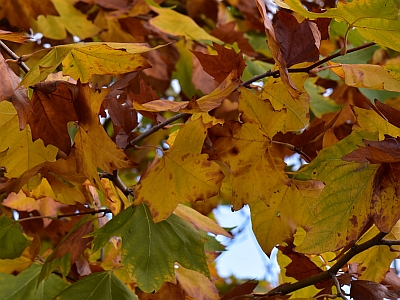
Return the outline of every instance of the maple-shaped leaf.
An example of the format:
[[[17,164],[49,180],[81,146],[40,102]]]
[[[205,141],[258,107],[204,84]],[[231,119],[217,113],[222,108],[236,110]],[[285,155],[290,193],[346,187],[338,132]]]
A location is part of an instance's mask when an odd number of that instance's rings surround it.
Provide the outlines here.
[[[270,197],[275,191],[277,185],[281,185],[290,184],[285,171],[286,164],[277,155],[272,148],[270,141],[258,128],[258,124],[246,123],[242,124],[234,121],[227,121],[223,127],[216,125],[210,129],[210,138],[212,142],[212,146],[217,154],[216,158],[224,162],[229,165],[231,176],[233,205],[235,209],[241,209],[243,205],[259,200],[263,201],[268,205]]]
[[[78,119],[73,104],[78,92],[78,87],[63,81],[53,82],[48,81],[46,82],[37,84],[34,89],[32,100],[31,110],[29,112],[27,122],[31,126],[33,140],[40,138],[42,139],[45,145],[52,144],[67,154],[70,154],[71,144],[71,139],[68,132],[67,123],[70,121],[77,121]],[[63,113],[60,115],[60,107],[63,107]]]
[[[292,243],[294,234],[297,226],[308,228],[308,227],[316,217],[315,204],[325,185],[319,181],[294,181],[290,186],[284,185],[275,186],[275,189],[270,198],[266,202],[260,200],[254,201],[249,204],[251,212],[252,227],[258,242],[265,253],[270,256],[272,250],[277,244],[288,243]]]
[[[317,24],[306,20],[300,23],[298,23],[295,17],[291,14],[279,10],[277,14],[278,19],[274,27],[277,42],[280,44],[280,50],[286,63],[287,67],[289,67],[295,64],[303,62],[313,62],[319,60],[319,50],[321,39],[321,33],[318,28]]]
[[[196,230],[189,224],[174,214],[165,220],[155,224],[146,205],[141,204],[136,207],[131,206],[123,211],[102,227],[93,233],[94,239],[94,251],[98,250],[106,244],[112,236],[118,236],[122,238],[122,264],[127,270],[131,277],[135,278],[137,284],[140,289],[146,292],[151,292],[159,290],[165,281],[175,282],[174,267],[175,261],[186,268],[197,271],[209,277],[208,269],[204,252],[204,241]]]
[[[400,297],[400,293],[397,291],[391,291],[385,286],[381,284],[375,282],[363,280],[352,280],[350,288],[350,296],[355,300],[363,300],[367,299],[370,300],[393,299],[397,299]]]
[[[357,149],[357,145],[361,144],[363,139],[376,140],[378,134],[362,131],[354,131],[351,135],[331,146],[320,151],[315,159],[309,164],[297,172],[297,179],[310,179],[319,180],[325,183],[325,187],[316,202],[315,213],[315,219],[311,221],[306,229],[306,236],[303,242],[295,250],[306,253],[321,253],[327,251],[333,251],[355,242],[363,231],[369,220],[376,212],[370,209],[370,204],[375,174],[379,166],[366,163],[344,162],[341,157]],[[393,213],[384,210],[378,213],[382,216]]]
[[[304,87],[304,83],[307,78],[307,74],[294,74],[290,77],[298,88],[298,98],[294,99],[293,97],[287,89],[285,84],[280,77],[277,79],[270,77],[265,84],[259,96],[261,100],[267,99],[270,101],[274,109],[279,111],[285,109],[287,117],[279,122],[283,125],[282,132],[293,131],[297,131],[302,129],[309,123],[309,96]]]
[[[79,130],[75,136],[74,147],[76,150],[76,158],[78,171],[81,170],[94,185],[101,188],[97,170],[98,167],[110,174],[116,169],[131,167],[133,164],[124,153],[122,149],[118,149],[115,143],[109,137],[99,121],[98,115],[101,104],[108,91],[96,92],[87,85],[81,85],[77,97],[80,100],[74,102],[75,110],[77,112],[79,123]]]
[[[359,108],[354,106],[353,109],[359,125],[362,129],[371,132],[379,132],[379,140],[385,140],[385,135],[389,135],[393,137],[397,137],[400,136],[400,128],[395,126],[391,124],[375,111],[373,110],[367,110]]]
[[[218,291],[214,283],[208,278],[203,274],[183,267],[179,265],[175,270],[176,277],[179,284],[188,296],[195,299],[204,300],[215,300],[220,299]]]
[[[365,38],[373,41],[383,46],[399,51],[400,49],[400,43],[397,38],[400,30],[400,21],[398,18],[398,10],[397,6],[393,0],[385,1],[381,1],[361,0],[353,2],[342,1],[338,1],[337,6],[333,8],[328,8],[324,13],[316,13],[307,11],[303,5],[298,0],[277,0],[276,3],[280,6],[297,12],[303,16],[310,19],[323,18],[333,18],[347,22],[349,26],[353,27]]]
[[[0,273],[0,292],[4,300],[23,299],[53,299],[61,291],[68,287],[70,285],[55,274],[51,274],[49,278],[41,283],[37,287],[37,280],[41,270],[41,266],[35,262],[27,269],[15,276],[10,274]]]
[[[26,238],[22,233],[19,227],[18,223],[7,217],[3,215],[0,218],[0,241],[3,246],[0,252],[0,259],[11,259],[19,257],[25,249],[29,244],[29,242]]]
[[[88,82],[93,74],[109,74],[113,75],[142,70],[151,66],[140,54],[160,47],[150,48],[142,44],[126,43],[105,43],[93,42],[91,43],[82,43],[61,45],[53,47],[49,53],[37,62],[24,77],[20,84],[26,87],[31,86],[45,79],[51,73],[62,63],[64,67],[63,74],[70,75],[77,80],[78,78],[83,82]]]
[[[12,102],[18,113],[20,129],[24,128],[26,124],[26,117],[29,111],[30,107],[30,101],[27,95],[26,89],[21,87],[17,88],[20,82],[20,79],[8,65],[0,52],[0,75],[3,79],[2,85],[0,91],[0,102],[7,99],[11,99]]]
[[[83,299],[87,299],[94,298],[108,300],[138,300],[137,296],[130,290],[127,287],[121,280],[116,277],[112,271],[105,272],[98,272],[85,277],[77,282],[71,285],[56,296],[56,299],[63,299],[67,300],[73,298],[77,295]]]
[[[146,173],[142,177],[135,190],[135,205],[144,202],[148,204],[155,222],[165,220],[175,209],[179,203],[188,201],[193,203],[197,201],[205,201],[218,193],[222,180],[224,176],[217,163],[208,160],[208,155],[204,154],[200,154],[206,135],[206,131],[209,125],[203,123],[202,117],[195,120],[189,120],[181,127],[177,136],[171,148],[164,152],[159,162]],[[186,142],[190,139],[191,143]]]
[[[80,220],[75,225],[68,233],[54,250],[51,254],[46,260],[43,266],[39,276],[38,283],[39,283],[46,278],[48,278],[51,273],[58,268],[61,272],[64,277],[67,275],[71,267],[88,246],[93,238],[91,237],[86,237],[89,233],[93,232],[93,225],[92,221],[85,217]]]
[[[21,176],[26,171],[46,161],[54,161],[57,153],[57,148],[51,145],[45,147],[42,140],[32,141],[31,131],[27,125],[21,132],[18,123],[17,113],[12,104],[6,101],[0,102],[0,126],[2,133],[0,136],[0,153],[4,154],[0,156],[0,165],[6,167],[7,173],[7,177],[12,178]]]
[[[220,84],[233,70],[237,70],[238,76],[241,76],[245,67],[245,60],[241,51],[238,53],[233,49],[229,49],[214,42],[213,45],[218,54],[214,55],[205,54],[201,52],[197,51],[191,51],[199,60],[204,70],[210,75]]]
[[[209,43],[213,42],[222,43],[219,39],[209,34],[202,28],[197,25],[194,20],[187,16],[181,14],[171,9],[167,8],[163,8],[151,0],[145,0],[150,6],[152,10],[156,12],[159,15],[150,19],[149,23],[163,32],[173,35],[179,36],[183,36],[190,40],[196,40],[196,41]]]

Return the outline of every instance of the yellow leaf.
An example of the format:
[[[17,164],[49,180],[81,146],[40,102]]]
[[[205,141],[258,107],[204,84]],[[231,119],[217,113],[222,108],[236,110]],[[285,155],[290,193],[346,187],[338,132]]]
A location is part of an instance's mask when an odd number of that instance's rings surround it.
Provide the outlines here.
[[[234,69],[222,83],[213,91],[209,94],[204,96],[197,100],[197,103],[202,111],[207,112],[211,110],[220,106],[223,100],[227,97],[238,87],[239,81],[238,75],[236,69]]]
[[[204,154],[200,154],[206,135],[206,131],[209,125],[203,123],[202,117],[194,121],[189,119],[181,128],[172,146],[169,150],[164,152],[162,157],[158,163],[145,174],[141,178],[140,182],[136,186],[135,193],[136,197],[135,202],[136,205],[142,202],[147,202],[155,222],[165,220],[175,209],[180,202],[194,202],[202,200],[205,201],[218,193],[224,176],[219,167],[215,162],[208,160],[208,155]]]
[[[35,210],[39,211],[39,207],[38,203],[35,199],[31,197],[27,197],[22,190],[17,194],[13,192],[11,193],[7,196],[7,198],[1,204],[5,206],[16,210],[31,212]]]
[[[374,111],[372,110],[367,110],[356,107],[352,107],[356,115],[358,123],[361,128],[369,132],[379,132],[379,140],[385,140],[385,134],[389,135],[393,137],[397,137],[400,136],[400,128],[396,127],[385,120]]]
[[[181,14],[171,9],[153,6],[150,5],[151,9],[156,12],[158,16],[150,19],[150,24],[165,33],[178,36],[184,36],[186,39],[209,43],[211,45],[213,41],[223,45],[223,42],[217,38],[209,34],[202,28],[197,25],[193,19],[187,16]]]
[[[60,16],[59,22],[73,35],[83,39],[95,36],[101,29],[88,20],[87,19],[88,16],[84,14],[74,7],[75,0],[52,0],[55,7]]]
[[[65,26],[62,22],[62,19],[58,16],[49,15],[45,16],[43,15],[39,15],[36,22],[34,22],[33,26],[33,30],[42,33],[44,37],[57,40],[62,40],[66,38],[67,34]]]
[[[213,143],[213,147],[219,154],[219,159],[229,165],[231,174],[232,193],[233,205],[235,209],[240,209],[245,204],[261,200],[267,204],[271,196],[276,190],[276,185],[282,185],[289,184],[289,180],[285,172],[286,165],[280,157],[275,153],[269,140],[259,129],[258,124],[246,123],[242,124],[238,122],[230,121],[225,123],[223,127],[215,126],[210,129],[210,137]]]
[[[190,102],[177,102],[169,100],[156,100],[152,101],[142,104],[138,102],[133,99],[133,105],[135,109],[135,110],[142,111],[158,112],[163,111],[168,111],[177,112],[185,108],[189,103]]]
[[[280,78],[277,79],[270,77],[264,86],[260,95],[260,100],[269,100],[271,103],[274,109],[279,111],[285,109],[286,111],[286,119],[279,122],[285,123],[283,131],[297,131],[302,129],[309,123],[309,96],[304,88],[304,83],[308,76],[306,73],[302,73],[291,74],[291,79],[298,89],[299,91],[299,95],[297,99],[292,98],[285,85]]]
[[[76,152],[77,169],[85,174],[91,183],[98,188],[103,189],[100,183],[97,167],[111,174],[115,169],[126,168],[133,166],[133,162],[130,161],[122,149],[117,148],[117,146],[109,137],[99,121],[98,115],[102,101],[107,94],[107,91],[97,92],[92,89],[87,85],[82,85],[79,90],[77,108],[79,123],[79,129],[74,140]]]
[[[184,268],[180,265],[176,265],[179,266],[175,270],[175,274],[179,284],[188,296],[192,297],[193,299],[206,300],[215,300],[220,299],[218,291],[215,285],[204,275],[198,272],[188,269]]]
[[[110,180],[106,178],[102,178],[101,183],[105,190],[107,199],[106,199],[108,206],[111,210],[114,216],[116,215],[126,208],[130,205],[129,201],[125,195],[117,188],[115,186]]]
[[[34,142],[32,142],[31,132],[28,125],[20,132],[17,113],[11,102],[3,101],[0,104],[0,131],[1,129],[0,140],[0,165],[6,167],[7,171],[7,177],[12,178],[16,178],[22,175],[26,171],[46,161],[54,161],[57,153],[57,148],[51,145],[45,147],[43,142],[40,138]]]
[[[250,203],[251,217],[253,230],[258,242],[266,254],[270,254],[275,245],[291,241],[296,230],[296,226],[301,226],[306,228],[315,217],[314,204],[324,187],[324,183],[317,181],[293,181],[290,186],[282,185],[276,187],[275,191],[267,202],[259,200]]]
[[[219,226],[216,222],[200,213],[193,209],[187,206],[180,204],[179,203],[177,207],[174,211],[174,214],[178,215],[178,216],[192,224],[196,229],[200,229],[204,231],[212,233],[216,235],[223,235],[227,237],[232,238],[231,234],[230,234],[225,230]]]
[[[18,272],[17,273],[21,272],[29,267],[33,262],[30,258],[23,256],[22,256],[15,259],[1,259],[0,262],[0,273],[4,273],[11,274],[14,272]]]
[[[22,43],[26,42],[27,39],[29,39],[29,37],[24,35],[20,32],[12,32],[8,31],[0,30],[0,40],[6,40],[18,43]]]
[[[63,74],[68,75],[76,79],[80,79],[83,84],[89,81],[93,75],[116,75],[145,69],[152,66],[139,54],[133,54],[123,50],[114,49],[106,45],[94,45],[85,47],[77,48],[70,52],[63,61]]]
[[[381,66],[377,65],[359,64],[338,64],[330,63],[331,67],[336,65],[338,66],[330,69],[343,80],[347,85],[357,87],[373,89],[378,90],[382,90],[395,91],[400,92],[400,82]]]
[[[241,120],[245,122],[254,123],[259,124],[261,130],[265,135],[271,139],[276,133],[280,131],[284,133],[287,131],[285,123],[286,113],[285,109],[279,110],[274,110],[269,100],[261,100],[257,94],[243,87],[239,87],[240,96],[239,97],[239,106],[238,110],[242,112],[241,116]]]

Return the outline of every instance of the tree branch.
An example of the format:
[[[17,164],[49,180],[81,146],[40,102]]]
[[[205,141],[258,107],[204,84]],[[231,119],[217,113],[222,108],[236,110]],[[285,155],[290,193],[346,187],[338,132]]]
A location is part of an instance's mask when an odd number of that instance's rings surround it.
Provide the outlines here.
[[[290,73],[308,73],[313,69],[329,61],[342,55],[340,51],[334,54],[330,55],[329,55],[323,59],[322,59],[307,67],[303,68],[299,68],[287,69],[289,74]],[[248,87],[250,84],[254,82],[263,78],[272,76],[275,77],[279,77],[280,75],[279,70],[270,70],[266,72],[258,75],[240,84],[240,86]],[[346,54],[350,53],[367,48],[376,44],[374,42],[370,42],[357,47],[352,48],[347,50]]]
[[[38,219],[48,219],[55,220],[67,217],[72,217],[82,215],[86,215],[90,214],[93,215],[97,213],[104,213],[102,214],[112,213],[112,211],[110,209],[106,208],[105,209],[101,209],[92,211],[84,212],[79,212],[71,214],[55,215],[40,216],[36,216],[20,219],[15,222],[20,222]]]
[[[165,126],[183,117],[190,116],[190,114],[186,113],[180,113],[168,119],[161,123],[154,126],[150,129],[132,140],[130,143],[132,146],[137,144],[137,143],[141,141],[147,137],[161,129]]]
[[[133,189],[129,188],[125,185],[121,179],[118,174],[118,170],[114,170],[112,174],[105,172],[99,174],[100,178],[106,178],[113,182],[115,185],[117,187],[123,192],[125,196],[126,196],[130,195],[134,197]]]
[[[308,286],[313,285],[331,278],[331,274],[335,274],[352,258],[356,255],[374,246],[381,244],[382,240],[388,233],[380,232],[376,236],[369,240],[359,245],[355,245],[342,256],[330,269],[297,282],[280,286],[263,295],[264,296],[272,296],[277,294],[284,295],[288,294],[301,289]]]
[[[0,48],[6,52],[12,59],[16,61],[21,68],[25,73],[28,73],[30,69],[29,68],[22,60],[21,57],[20,57],[13,52],[5,43],[0,40]]]

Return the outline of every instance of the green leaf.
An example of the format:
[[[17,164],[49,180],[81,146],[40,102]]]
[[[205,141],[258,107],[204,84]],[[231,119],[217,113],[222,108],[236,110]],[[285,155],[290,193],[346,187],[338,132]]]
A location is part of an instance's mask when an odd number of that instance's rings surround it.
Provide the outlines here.
[[[176,71],[172,72],[172,77],[177,79],[184,94],[189,98],[193,97],[196,92],[192,79],[193,67],[193,55],[187,47],[185,42],[182,40],[175,43],[175,45],[179,51],[180,57],[176,65]]]
[[[84,299],[96,299],[113,300],[111,299],[120,300],[131,300],[138,299],[124,284],[124,283],[115,276],[111,270],[107,272],[100,272],[92,274],[82,279],[70,286],[59,294],[56,298],[57,300]]]
[[[1,215],[0,220],[0,243],[1,247],[0,254],[0,259],[11,259],[15,258],[20,257],[25,249],[29,244],[29,242],[26,238],[22,233],[19,227],[19,224],[11,219]]]
[[[342,160],[343,156],[357,149],[357,145],[363,145],[362,140],[377,140],[379,134],[362,131],[355,131],[349,136],[332,146],[322,150],[314,160],[304,168],[298,171],[296,174],[297,179],[306,180],[312,179],[321,181],[325,183],[325,187],[316,202],[315,207],[311,207],[315,215],[315,219],[310,222],[307,229],[307,233],[303,242],[295,250],[306,253],[322,253],[328,251],[334,251],[341,248],[358,239],[370,216],[370,201],[372,196],[374,175],[379,166],[368,163],[363,163],[347,162]]]
[[[2,300],[13,300],[17,299],[32,300],[52,300],[58,293],[66,288],[69,284],[53,274],[46,280],[40,283],[38,287],[36,285],[39,274],[41,270],[41,266],[38,264],[33,264],[28,268],[16,276],[10,274],[0,273],[0,295]]]
[[[177,262],[183,266],[209,276],[204,249],[204,241],[201,236],[190,224],[173,214],[164,221],[154,223],[147,205],[141,204],[136,207],[130,207],[123,211],[101,228],[90,235],[95,236],[94,243],[94,251],[98,250],[106,244],[112,236],[118,236],[122,238],[122,263],[132,277],[136,279],[139,288],[146,292],[150,292],[159,290],[164,282],[168,281],[172,282],[175,280],[174,269],[174,263]]]

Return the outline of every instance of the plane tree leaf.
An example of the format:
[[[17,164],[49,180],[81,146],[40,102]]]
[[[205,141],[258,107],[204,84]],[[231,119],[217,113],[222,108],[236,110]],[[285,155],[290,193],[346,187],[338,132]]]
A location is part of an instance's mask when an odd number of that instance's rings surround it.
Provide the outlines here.
[[[157,5],[152,1],[147,1],[149,4],[152,10],[156,12],[158,16],[150,20],[150,24],[163,32],[173,35],[179,36],[183,36],[190,40],[194,40],[202,42],[209,42],[207,43],[216,42],[222,44],[222,41],[206,32],[203,28],[199,27],[192,19],[173,10],[168,8],[163,8]]]
[[[219,156],[213,158],[225,162],[230,168],[230,178],[232,185],[232,193],[233,205],[235,209],[240,209],[245,204],[260,200],[265,202],[268,206],[268,200],[276,190],[278,185],[282,185],[289,184],[289,179],[284,171],[286,166],[282,159],[277,156],[273,149],[269,139],[259,130],[257,124],[247,123],[242,124],[234,121],[228,121],[222,127],[218,125],[214,126],[210,130],[213,147],[217,152]]]
[[[185,221],[173,214],[165,220],[155,224],[146,205],[141,204],[136,207],[131,206],[119,214],[104,226],[93,233],[94,239],[95,251],[104,246],[112,236],[118,236],[122,238],[122,263],[129,273],[131,277],[135,278],[140,289],[146,292],[158,291],[165,281],[175,282],[174,267],[175,261],[186,268],[197,271],[209,277],[204,250],[204,241],[196,230]]]
[[[159,162],[145,173],[136,187],[135,192],[136,197],[135,204],[146,202],[149,207],[155,222],[165,220],[175,209],[179,203],[189,201],[193,203],[197,201],[205,201],[218,193],[220,187],[224,176],[217,163],[208,160],[208,154],[200,154],[203,143],[206,136],[206,129],[210,126],[203,123],[203,119],[199,118],[193,121],[189,120],[179,131],[177,136],[171,148],[164,152]],[[186,143],[190,139],[192,143]]]
[[[20,84],[26,87],[31,86],[43,80],[59,66],[62,62],[66,70],[67,74],[72,74],[76,80],[80,78],[82,82],[86,82],[91,78],[87,78],[94,74],[120,74],[143,69],[150,67],[146,60],[138,54],[144,53],[153,49],[142,44],[116,43],[109,43],[93,42],[91,43],[82,43],[61,45],[53,47],[47,55],[37,62],[30,70],[22,80]],[[124,61],[123,65],[119,60]],[[119,59],[110,59],[113,57]]]
[[[124,283],[115,276],[111,270],[106,272],[97,272],[85,277],[81,280],[67,287],[67,288],[57,295],[56,299],[70,299],[74,298],[79,297],[79,299],[100,299],[111,300],[116,299],[129,300],[133,300],[138,299],[124,284]]]
[[[5,154],[0,156],[0,165],[5,166],[7,170],[7,175],[9,178],[21,176],[24,172],[44,162],[49,162],[54,161],[57,153],[57,148],[51,145],[45,147],[43,141],[39,139],[33,142],[32,139],[31,132],[28,126],[21,131],[19,129],[17,113],[15,109],[11,103],[4,101],[0,103],[0,126],[2,133],[0,136],[0,153]]]
[[[68,287],[70,285],[57,276],[53,274],[46,280],[42,282],[37,286],[37,280],[41,270],[41,265],[34,263],[27,269],[16,276],[10,274],[0,273],[0,293],[2,294],[2,298],[6,300],[19,299],[35,300],[36,299],[51,300],[61,291]]]
[[[28,245],[29,245],[29,241],[27,239],[22,233],[19,227],[19,224],[9,218],[5,216],[0,216],[0,239],[2,246],[0,253],[0,259],[10,259],[19,257],[23,252]]]
[[[303,242],[295,250],[306,253],[320,253],[328,251],[334,251],[355,242],[359,237],[370,218],[375,212],[370,208],[376,171],[380,166],[366,163],[347,162],[342,160],[343,156],[357,149],[357,145],[362,145],[362,139],[377,140],[377,134],[360,131],[355,131],[351,135],[328,148],[322,150],[314,160],[304,168],[298,171],[296,177],[300,179],[311,179],[325,182],[325,187],[316,202],[315,211],[315,218],[305,229],[307,233]],[[352,181],[358,184],[344,184]],[[382,210],[381,214],[389,213]]]

